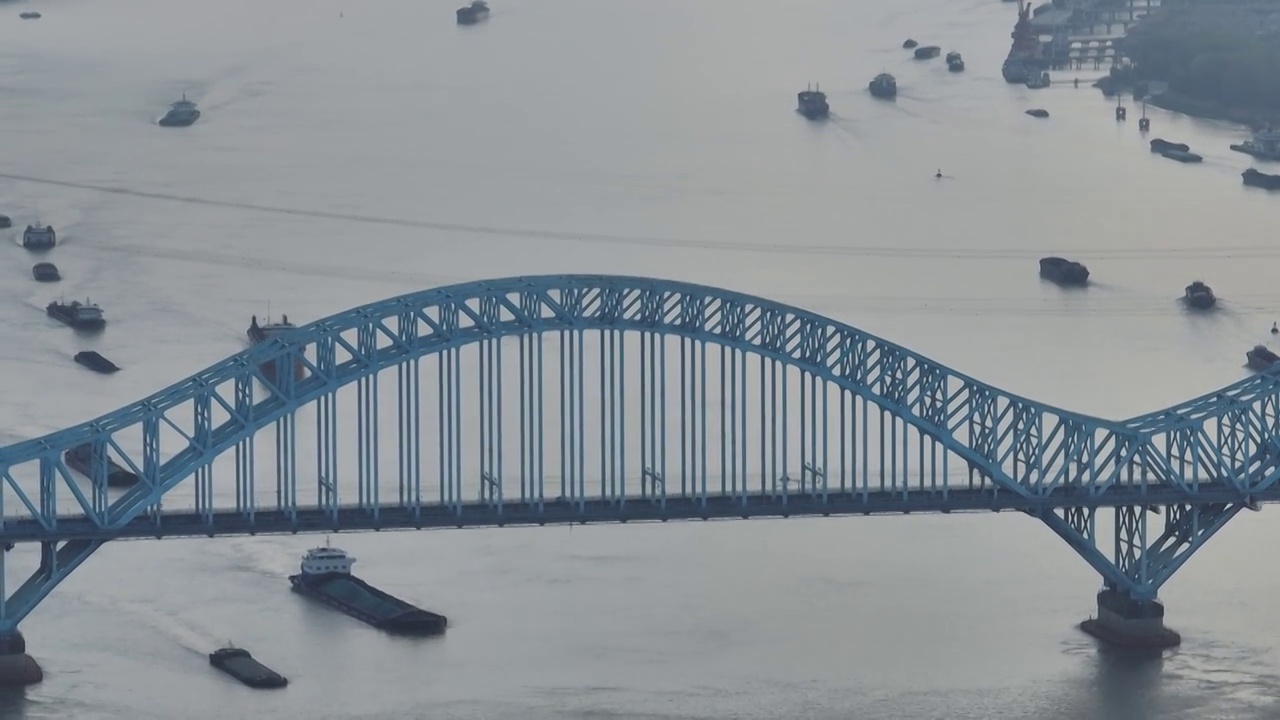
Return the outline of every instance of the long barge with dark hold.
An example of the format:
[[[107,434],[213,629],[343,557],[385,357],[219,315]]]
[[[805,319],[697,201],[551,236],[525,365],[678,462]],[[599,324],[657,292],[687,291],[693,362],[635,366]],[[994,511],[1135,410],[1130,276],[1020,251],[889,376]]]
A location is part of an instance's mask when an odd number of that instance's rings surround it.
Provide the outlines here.
[[[87,299],[83,304],[76,300],[66,304],[56,300],[49,303],[45,309],[48,315],[74,328],[84,330],[95,330],[103,328],[107,322],[100,307]]]
[[[825,95],[816,86],[797,93],[797,111],[807,119],[814,120],[825,118],[829,115],[829,105]]]
[[[92,458],[92,444],[86,443],[74,447],[64,453],[63,459],[68,468],[88,478],[93,479]],[[140,480],[136,474],[118,464],[111,457],[106,456],[107,468],[106,482],[109,487],[131,487]]]
[[[1190,146],[1184,143],[1177,143],[1165,140],[1161,138],[1154,138],[1149,144],[1151,152],[1160,153],[1171,151],[1190,152]]]
[[[1247,364],[1249,368],[1259,371],[1265,371],[1280,361],[1280,356],[1263,345],[1257,345],[1246,353]]]
[[[1040,277],[1062,285],[1072,285],[1081,286],[1086,285],[1090,274],[1086,266],[1078,262],[1059,257],[1047,257],[1040,260]]]
[[[81,351],[74,356],[74,360],[79,364],[97,372],[104,374],[110,374],[121,370],[114,363],[95,351]]]
[[[288,319],[287,315],[282,316],[281,321],[273,323],[268,316],[266,324],[259,324],[255,314],[251,319],[251,323],[246,333],[249,342],[254,345],[269,341],[296,328]],[[271,383],[277,382],[276,366],[274,362],[262,363],[259,368],[264,377]],[[300,380],[305,377],[305,366],[300,362],[296,362],[294,369],[295,379]]]
[[[1249,186],[1257,187],[1269,190],[1275,190],[1280,189],[1280,175],[1263,173],[1253,168],[1249,168],[1242,173],[1243,184]]]
[[[41,262],[35,264],[32,269],[32,273],[35,280],[39,282],[56,282],[61,280],[60,272],[55,264],[48,262]]]
[[[913,53],[915,59],[922,60],[926,60],[938,57],[941,53],[941,46],[930,45],[928,46],[921,46],[916,48]]]
[[[1197,280],[1186,287],[1184,291],[1184,300],[1188,306],[1194,309],[1205,310],[1212,309],[1216,304],[1216,297],[1211,288],[1201,281]]]
[[[229,645],[209,654],[209,664],[233,677],[249,687],[261,689],[284,688],[288,683],[288,679],[255,659],[247,650]]]
[[[299,573],[289,577],[292,589],[302,595],[317,600],[354,618],[387,632],[415,635],[436,635],[444,633],[447,627],[447,617],[421,609],[376,588],[351,574],[351,567],[356,559],[340,549],[331,547],[326,540],[325,547],[309,549],[302,557]]]

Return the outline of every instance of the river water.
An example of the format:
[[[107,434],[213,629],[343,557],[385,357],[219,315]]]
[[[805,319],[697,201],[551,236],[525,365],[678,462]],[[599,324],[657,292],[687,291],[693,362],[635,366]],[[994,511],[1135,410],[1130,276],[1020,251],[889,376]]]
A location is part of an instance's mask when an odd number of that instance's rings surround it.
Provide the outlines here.
[[[1015,392],[1087,412],[1120,418],[1160,407],[1242,378],[1243,355],[1280,315],[1273,263],[1280,203],[1239,182],[1249,158],[1229,151],[1241,128],[1150,111],[1154,135],[1190,143],[1206,162],[1188,167],[1151,155],[1136,128],[1137,108],[1120,124],[1098,92],[1062,83],[1041,92],[1006,85],[998,75],[1015,11],[997,0],[791,0],[501,0],[483,27],[455,27],[452,0],[334,1],[68,0],[0,3],[0,212],[57,226],[61,290],[32,283],[25,251],[13,246],[0,274],[0,438],[7,443],[82,421],[141,397],[240,349],[246,318],[269,307],[304,321],[394,294],[467,279],[553,272],[613,272],[695,280],[800,304],[891,339]],[[1269,620],[1280,582],[1265,556],[1280,534],[1270,510],[1236,518],[1161,593],[1184,646],[1145,662],[1100,649],[1072,626],[1092,612],[1098,577],[1048,530],[1023,515],[867,518],[343,536],[370,582],[451,616],[449,636],[425,642],[392,639],[287,592],[285,577],[314,537],[112,543],[76,572],[22,626],[46,682],[0,700],[5,716],[40,718],[969,718],[1269,718],[1278,712],[1280,628]],[[58,292],[101,302],[112,325],[93,345],[127,370],[105,379],[66,362],[85,342],[46,320],[40,308]],[[209,669],[203,654],[232,639],[292,678],[285,692],[250,692]],[[1035,259],[1052,252],[1086,261],[1097,284],[1069,294],[1038,281]],[[912,60],[899,44],[909,36],[965,53],[966,73]],[[834,109],[830,122],[809,124],[793,112],[795,91],[819,81]],[[1194,278],[1212,284],[1224,306],[1211,316],[1188,316],[1176,300]],[[205,113],[193,128],[162,131],[153,120],[184,91]],[[898,75],[897,102],[871,100],[865,82],[882,70]],[[1024,116],[1028,107],[1049,108],[1049,121]],[[18,11],[39,7],[42,20],[19,21]]]

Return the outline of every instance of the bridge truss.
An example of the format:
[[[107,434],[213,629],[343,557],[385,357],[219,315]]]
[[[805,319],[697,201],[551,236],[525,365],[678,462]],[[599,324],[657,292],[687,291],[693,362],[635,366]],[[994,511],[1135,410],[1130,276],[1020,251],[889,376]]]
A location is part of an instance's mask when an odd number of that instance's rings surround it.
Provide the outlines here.
[[[0,449],[0,544],[39,544],[37,569],[0,604],[0,638],[11,633],[49,592],[104,542],[127,538],[744,517],[1017,510],[1042,520],[1102,575],[1106,587],[1135,603],[1155,603],[1158,590],[1197,548],[1242,508],[1280,499],[1280,379],[1264,374],[1179,406],[1120,422],[1065,411],[1007,393],[848,325],[761,298],[698,285],[632,277],[568,275],[475,282],[406,295],[340,313],[241,352],[145,400],[90,422]],[[131,473],[137,484],[118,490],[111,482]]]

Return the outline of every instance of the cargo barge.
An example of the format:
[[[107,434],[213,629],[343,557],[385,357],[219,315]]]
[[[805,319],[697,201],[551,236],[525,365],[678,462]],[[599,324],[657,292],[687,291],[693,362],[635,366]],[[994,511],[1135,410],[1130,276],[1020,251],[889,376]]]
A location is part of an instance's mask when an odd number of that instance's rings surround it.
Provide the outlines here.
[[[325,547],[309,549],[302,557],[299,573],[288,577],[294,592],[319,601],[352,617],[387,632],[410,635],[442,635],[447,627],[447,617],[421,609],[376,588],[351,574],[351,567],[356,559],[341,549],[332,547],[326,542]]]
[[[72,470],[88,478],[93,479],[92,456],[92,444],[84,443],[66,451],[63,457],[64,463]],[[130,487],[138,483],[139,479],[136,474],[121,466],[108,456],[106,482],[109,487]]]
[[[260,689],[284,688],[288,683],[288,679],[258,661],[245,649],[229,646],[208,654],[210,665],[228,674],[247,686]]]

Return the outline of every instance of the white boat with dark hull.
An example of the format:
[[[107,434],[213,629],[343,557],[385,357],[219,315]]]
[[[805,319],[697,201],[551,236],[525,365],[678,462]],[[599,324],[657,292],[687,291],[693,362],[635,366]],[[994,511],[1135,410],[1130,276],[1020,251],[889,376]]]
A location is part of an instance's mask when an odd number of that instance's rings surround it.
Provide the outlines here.
[[[194,102],[187,100],[184,93],[181,100],[173,103],[169,111],[158,121],[158,125],[165,127],[186,127],[195,123],[201,116],[201,112]]]

